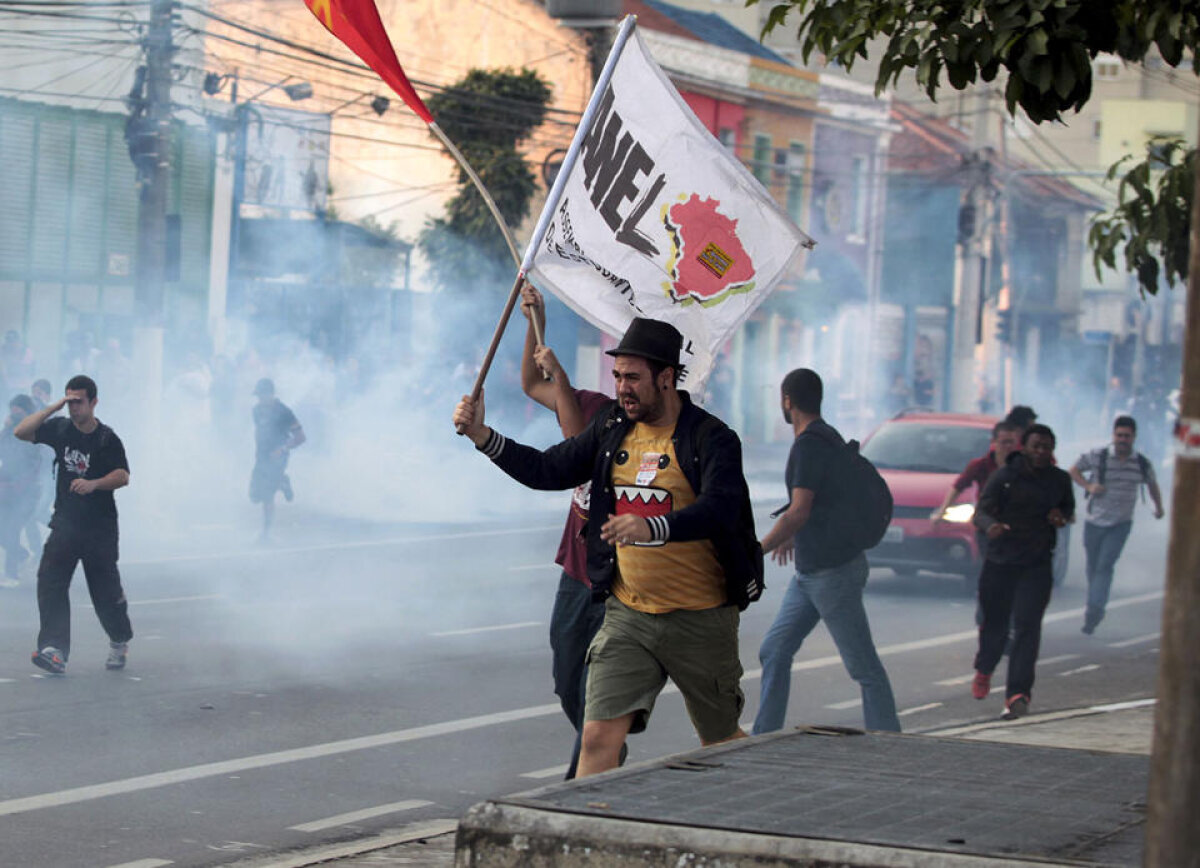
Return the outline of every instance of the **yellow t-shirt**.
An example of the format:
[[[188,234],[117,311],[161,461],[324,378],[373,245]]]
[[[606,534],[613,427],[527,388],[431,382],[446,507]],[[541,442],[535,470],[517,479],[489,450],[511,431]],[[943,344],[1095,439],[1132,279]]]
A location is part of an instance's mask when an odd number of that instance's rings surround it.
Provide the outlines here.
[[[621,603],[635,610],[657,614],[677,610],[701,610],[723,605],[726,601],[724,578],[712,542],[708,540],[679,542],[669,541],[617,546],[617,573],[613,585],[613,593]],[[680,469],[672,441],[673,427],[657,427],[636,423],[622,443],[613,463],[612,481],[616,498],[616,514],[663,515],[685,508],[695,501],[695,493]]]

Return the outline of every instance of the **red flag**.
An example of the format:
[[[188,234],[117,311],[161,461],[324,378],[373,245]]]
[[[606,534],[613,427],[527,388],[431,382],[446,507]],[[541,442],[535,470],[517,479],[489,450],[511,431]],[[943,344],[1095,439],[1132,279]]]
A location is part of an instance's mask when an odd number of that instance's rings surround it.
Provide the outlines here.
[[[336,37],[344,43],[385,81],[427,125],[433,122],[432,115],[407,78],[396,56],[373,0],[304,0],[305,4],[319,21]]]

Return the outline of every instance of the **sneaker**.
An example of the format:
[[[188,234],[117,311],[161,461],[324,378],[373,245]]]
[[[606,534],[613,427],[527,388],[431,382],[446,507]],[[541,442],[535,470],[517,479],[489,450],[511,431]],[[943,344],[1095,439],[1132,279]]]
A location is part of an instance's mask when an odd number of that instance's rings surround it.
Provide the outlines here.
[[[120,670],[125,668],[128,651],[128,643],[109,642],[109,651],[105,665],[107,670]]]
[[[989,695],[991,683],[991,675],[976,671],[972,684],[972,696],[977,700],[983,700]]]
[[[283,474],[280,488],[287,502],[292,502],[294,498],[294,492],[289,478],[287,474]]]
[[[53,674],[65,674],[65,661],[58,649],[51,646],[47,646],[39,651],[35,651],[32,655],[32,663],[42,669]]]
[[[1081,632],[1086,635],[1091,635],[1095,632],[1096,624],[1090,621],[1086,621],[1081,628]]]
[[[1006,699],[1006,712],[1001,717],[1006,720],[1015,720],[1028,714],[1029,706],[1030,702],[1029,697],[1022,694],[1018,694]]]

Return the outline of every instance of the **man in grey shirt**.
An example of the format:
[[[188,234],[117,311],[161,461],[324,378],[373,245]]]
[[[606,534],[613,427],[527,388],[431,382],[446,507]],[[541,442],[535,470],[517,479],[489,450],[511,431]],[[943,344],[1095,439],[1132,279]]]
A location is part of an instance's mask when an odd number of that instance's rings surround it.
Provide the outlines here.
[[[1154,504],[1156,520],[1164,516],[1161,496],[1152,463],[1143,455],[1133,450],[1137,427],[1133,417],[1124,415],[1115,418],[1112,445],[1083,453],[1070,470],[1072,479],[1086,490],[1088,499],[1084,535],[1088,600],[1082,632],[1091,635],[1104,616],[1113,578],[1114,568],[1131,530],[1133,513],[1141,486],[1145,485]]]

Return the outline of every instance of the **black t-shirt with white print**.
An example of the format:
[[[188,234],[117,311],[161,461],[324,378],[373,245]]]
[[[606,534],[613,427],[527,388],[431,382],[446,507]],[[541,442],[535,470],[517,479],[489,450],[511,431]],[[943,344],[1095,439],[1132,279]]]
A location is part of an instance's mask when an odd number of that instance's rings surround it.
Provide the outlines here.
[[[98,533],[117,532],[117,511],[113,492],[97,490],[84,496],[70,491],[71,482],[78,478],[97,480],[117,469],[129,470],[123,443],[113,430],[101,423],[90,433],[81,432],[67,417],[47,419],[36,431],[35,442],[49,445],[55,451],[57,493],[50,527]]]

